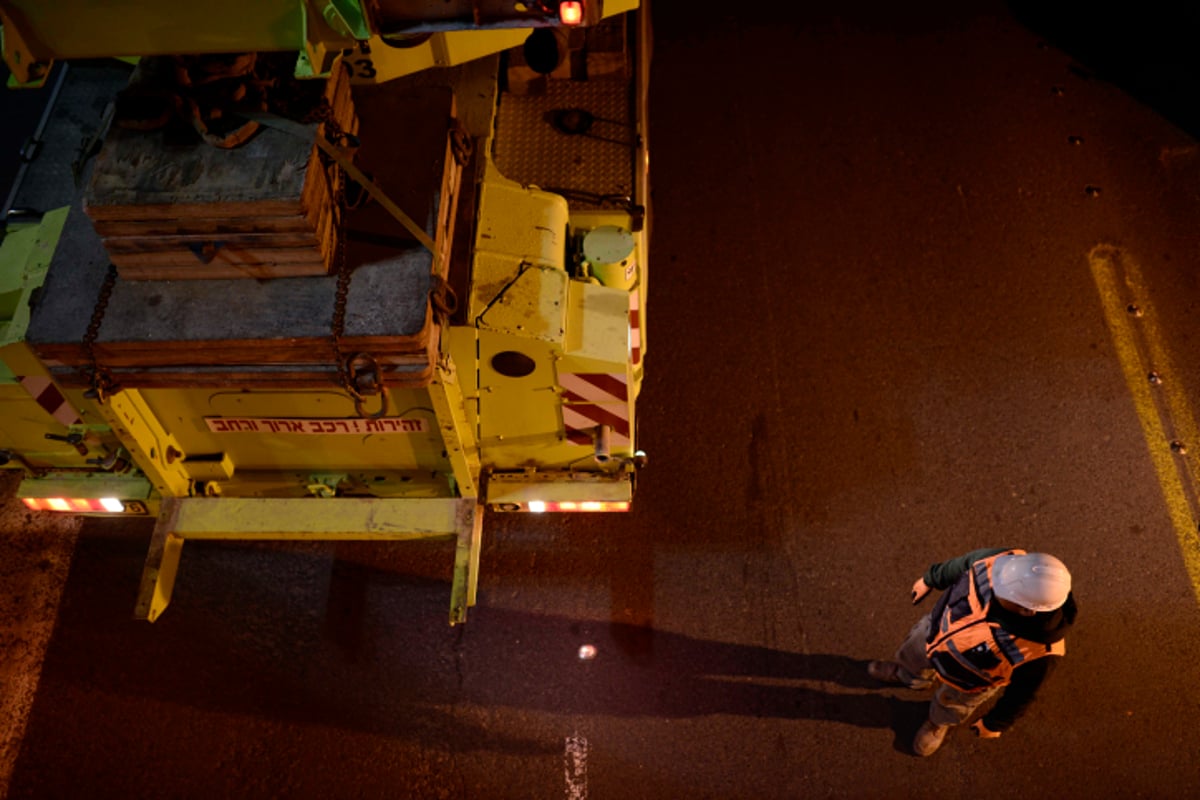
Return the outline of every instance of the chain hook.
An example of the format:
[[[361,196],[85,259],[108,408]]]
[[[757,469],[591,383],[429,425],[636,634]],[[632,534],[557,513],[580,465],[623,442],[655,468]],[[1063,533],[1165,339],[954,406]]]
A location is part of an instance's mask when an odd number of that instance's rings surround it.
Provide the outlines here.
[[[382,379],[381,369],[375,358],[368,353],[358,353],[347,362],[346,371],[350,378],[350,386],[348,387],[355,402],[356,411],[361,418],[377,419],[384,415],[388,406],[388,393]],[[377,393],[381,395],[381,404],[379,410],[371,415],[365,411],[365,398]]]

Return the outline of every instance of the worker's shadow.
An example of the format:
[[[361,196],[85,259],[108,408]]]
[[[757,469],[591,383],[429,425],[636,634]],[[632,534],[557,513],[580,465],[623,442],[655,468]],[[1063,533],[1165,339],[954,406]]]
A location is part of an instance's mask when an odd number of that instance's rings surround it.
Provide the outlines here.
[[[867,675],[867,661],[840,654],[806,653],[697,638],[644,625],[584,620],[481,605],[471,610],[471,621],[455,633],[465,682],[440,691],[437,678],[422,688],[421,702],[465,700],[483,707],[529,709],[565,714],[683,718],[722,714],[754,717],[826,720],[867,728],[888,728],[896,733],[895,747],[904,752],[927,714],[929,695],[879,683]],[[342,564],[335,571],[327,614],[329,643],[359,661],[394,660],[375,649],[387,643],[355,623],[367,618],[362,609],[369,587],[388,585],[410,610],[417,597],[412,580],[355,565]],[[429,644],[415,641],[402,649],[405,662]],[[437,665],[410,664],[431,677],[441,671]],[[401,691],[406,682],[395,682],[393,691]],[[442,594],[430,595],[441,603]]]
[[[890,728],[895,734],[895,749],[908,753],[910,741],[927,714],[929,695],[879,683],[866,674],[867,661],[839,654],[803,653],[700,639],[629,624],[576,622],[562,618],[477,608],[466,638],[469,651],[495,637],[518,635],[542,656],[488,679],[470,682],[480,696],[471,699],[485,705],[532,706],[559,713],[680,718],[719,714],[755,717],[824,720],[868,728]]]

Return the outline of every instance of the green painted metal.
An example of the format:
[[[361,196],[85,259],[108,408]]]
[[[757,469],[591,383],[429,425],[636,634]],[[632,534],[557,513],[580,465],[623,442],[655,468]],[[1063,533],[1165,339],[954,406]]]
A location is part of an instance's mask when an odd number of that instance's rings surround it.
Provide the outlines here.
[[[7,15],[19,31],[36,59],[62,59],[175,54],[299,50],[304,46],[302,17],[303,0],[208,0],[204,3],[163,2],[159,0],[124,0],[117,11],[112,4],[85,0],[5,0]]]
[[[46,213],[39,224],[16,226],[9,229],[0,242],[0,347],[24,340],[30,317],[30,296],[42,286],[70,208],[63,207]]]
[[[42,498],[57,497],[80,498],[100,498],[111,497],[126,501],[133,500],[147,502],[153,499],[153,488],[149,480],[137,473],[121,474],[98,472],[56,472],[41,476],[25,478],[18,487],[17,498]]]
[[[356,0],[328,0],[321,9],[322,18],[338,33],[360,40],[366,40],[371,34],[366,15],[361,3]]]
[[[307,490],[315,497],[330,498],[336,496],[339,486],[349,481],[351,477],[345,473],[317,473],[309,476]]]

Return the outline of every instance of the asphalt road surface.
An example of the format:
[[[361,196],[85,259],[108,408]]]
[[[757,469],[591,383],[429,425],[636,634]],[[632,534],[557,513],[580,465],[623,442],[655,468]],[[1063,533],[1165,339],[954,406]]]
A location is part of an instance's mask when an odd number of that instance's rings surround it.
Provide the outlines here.
[[[1198,583],[1192,406],[1200,396],[1195,305],[1200,292],[1200,146],[1178,113],[1124,87],[1103,58],[1128,53],[1120,24],[1089,42],[1086,63],[1061,31],[998,3],[944,3],[929,11],[802,12],[792,3],[762,10],[657,0],[652,107],[654,230],[646,373],[638,433],[650,457],[629,515],[489,517],[478,604],[465,627],[446,626],[450,552],[441,545],[252,545],[188,543],[172,606],[153,626],[130,618],[150,528],[104,521],[26,540],[48,548],[78,538],[73,553],[48,559],[12,543],[34,528],[10,505],[4,534],[35,576],[65,575],[65,582],[5,611],[32,619],[18,644],[46,643],[39,682],[11,763],[8,798],[670,798],[953,797],[973,793],[1058,797],[1182,797],[1200,794]],[[863,672],[868,659],[889,656],[919,612],[908,603],[908,588],[928,565],[983,545],[1051,551],[1072,567],[1080,612],[1064,661],[1027,715],[999,741],[981,741],[960,729],[928,760],[912,756],[909,743],[925,712],[924,694],[876,686]]]

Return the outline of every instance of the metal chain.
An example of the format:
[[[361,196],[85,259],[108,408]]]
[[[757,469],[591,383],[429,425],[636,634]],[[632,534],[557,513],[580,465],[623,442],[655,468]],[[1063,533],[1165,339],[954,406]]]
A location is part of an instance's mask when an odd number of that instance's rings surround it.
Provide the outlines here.
[[[95,344],[118,276],[117,267],[111,261],[108,266],[106,275],[100,289],[95,307],[81,344],[88,366],[80,371],[91,385],[91,394],[102,403],[107,395],[119,390],[119,386],[109,371],[99,365],[95,352]]]
[[[439,326],[444,327],[448,324],[451,318],[458,308],[458,302],[457,295],[448,281],[438,273],[432,273],[431,278],[430,300],[435,319]]]
[[[330,178],[335,183],[334,212],[339,214],[336,227],[338,239],[335,256],[336,261],[337,277],[332,323],[332,341],[339,379],[345,389],[357,402],[362,399],[350,376],[348,361],[342,348],[341,338],[344,334],[346,310],[351,273],[346,255],[345,218],[344,200],[346,176],[343,169],[335,163]]]
[[[342,338],[345,331],[345,320],[351,274],[351,269],[346,254],[346,216],[345,189],[348,178],[344,169],[335,161],[330,179],[335,182],[334,208],[338,216],[337,226],[338,238],[336,253],[337,280],[331,328],[332,342],[339,381],[353,400],[357,414],[365,418],[378,418],[384,415],[388,406],[388,393],[383,381],[382,370],[372,356],[363,352],[348,359],[343,348]],[[366,395],[359,389],[358,375],[352,374],[351,363],[360,363],[368,365],[367,370],[362,373],[363,381],[369,387],[368,392],[374,395],[376,388],[381,396],[381,406],[375,413],[367,413],[365,406]]]
[[[327,98],[322,98],[319,103],[307,112],[301,121],[306,124],[318,123],[324,125],[324,134],[326,139],[336,146],[346,145],[350,147],[358,147],[360,143],[358,137],[345,131],[334,115],[332,106]]]
[[[459,120],[454,119],[449,134],[452,155],[458,166],[463,168],[469,162],[474,150],[474,143],[469,133]]]

